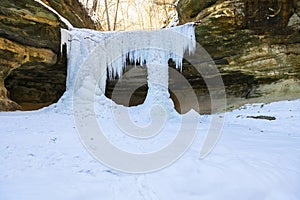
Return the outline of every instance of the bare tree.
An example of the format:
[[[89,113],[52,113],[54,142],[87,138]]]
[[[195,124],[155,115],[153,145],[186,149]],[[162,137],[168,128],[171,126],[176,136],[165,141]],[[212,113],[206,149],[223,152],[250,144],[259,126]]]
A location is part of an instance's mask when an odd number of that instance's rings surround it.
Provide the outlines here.
[[[108,31],[112,30],[111,29],[110,26],[109,13],[108,7],[107,0],[105,0],[105,4],[106,14],[107,21]]]
[[[174,12],[174,7],[170,6],[177,0],[78,0],[89,10],[89,14],[107,30],[109,31],[114,30],[122,30],[145,29],[156,29],[166,25],[166,23],[170,21],[170,12]]]
[[[114,26],[113,30],[116,30],[117,19],[119,6],[120,0],[117,0],[116,9],[116,10],[114,18]]]

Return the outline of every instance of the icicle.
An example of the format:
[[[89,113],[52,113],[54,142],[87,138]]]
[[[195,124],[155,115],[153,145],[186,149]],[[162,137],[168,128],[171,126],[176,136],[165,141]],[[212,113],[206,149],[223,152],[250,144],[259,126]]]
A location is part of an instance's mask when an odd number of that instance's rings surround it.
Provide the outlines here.
[[[61,44],[60,42],[61,48],[61,53],[62,55],[63,45],[66,45],[67,49],[67,55],[69,55],[70,50],[70,46],[71,36],[69,31],[65,29],[61,29]]]
[[[62,30],[62,44],[70,40],[70,33],[73,41],[76,38],[81,41],[81,45],[85,46],[90,51],[97,46],[100,41],[104,42],[105,50],[111,52],[107,52],[105,60],[109,75],[110,78],[121,77],[126,63],[126,59],[128,58],[130,62],[143,64],[148,62],[152,59],[157,59],[152,57],[153,52],[160,51],[160,58],[161,62],[167,63],[170,58],[175,62],[177,68],[181,69],[183,56],[187,49],[189,53],[193,53],[196,45],[194,31],[194,25],[190,23],[184,25],[150,32],[144,31],[114,32],[101,32],[85,29],[74,29],[71,31]],[[170,38],[170,36],[175,36],[175,38]],[[153,49],[153,47],[157,48],[159,49]],[[72,55],[76,57],[79,55]],[[142,47],[142,49],[137,49]]]

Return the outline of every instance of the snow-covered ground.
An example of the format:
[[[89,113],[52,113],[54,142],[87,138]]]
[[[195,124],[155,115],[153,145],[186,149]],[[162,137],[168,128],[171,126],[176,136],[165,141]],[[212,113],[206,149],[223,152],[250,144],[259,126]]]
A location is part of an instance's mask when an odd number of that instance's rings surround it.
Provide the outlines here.
[[[126,174],[111,169],[96,161],[87,151],[81,143],[72,115],[59,113],[50,108],[32,112],[0,112],[0,200],[77,200],[144,199],[176,199],[215,200],[224,199],[239,200],[243,199],[274,200],[296,200],[300,199],[300,104],[300,100],[271,103],[267,105],[261,104],[247,105],[226,114],[221,138],[211,153],[204,159],[199,159],[199,150],[202,138],[210,123],[211,116],[202,115],[199,120],[200,125],[198,135],[191,147],[179,160],[169,167],[156,172],[145,174]],[[266,116],[275,117],[277,120],[255,119],[247,116]],[[158,140],[153,146],[160,145]]]
[[[194,24],[188,24],[167,30],[160,30],[149,33],[143,32],[105,33],[84,29],[74,29],[71,24],[55,11],[40,1],[36,0],[56,14],[68,25],[70,31],[62,30],[62,44],[67,43],[68,59],[67,91],[57,104],[41,110],[29,112],[0,112],[0,200],[54,200],[159,200],[177,199],[192,200],[246,199],[271,200],[300,200],[300,139],[299,135],[300,123],[300,100],[279,102],[266,105],[262,104],[248,105],[234,111],[225,113],[221,138],[211,153],[204,159],[199,159],[201,146],[209,127],[218,124],[211,124],[212,120],[223,115],[201,115],[195,125],[197,134],[193,143],[183,156],[170,166],[152,173],[132,174],[116,171],[95,160],[84,147],[77,132],[85,125],[80,122],[90,124],[85,118],[91,116],[84,109],[92,105],[95,95],[101,98],[105,90],[106,74],[108,69],[110,76],[121,75],[127,56],[133,62],[147,63],[149,93],[143,106],[130,109],[138,122],[148,124],[147,117],[143,111],[158,102],[161,107],[172,106],[168,103],[168,61],[171,57],[180,69],[185,50],[198,52],[194,34]],[[102,127],[106,132],[106,137],[115,145],[130,151],[142,150],[142,153],[162,148],[172,142],[181,123],[179,115],[171,116],[164,124],[163,135],[150,138],[150,143],[133,141],[126,137],[119,137],[114,118],[105,112],[116,106],[106,106],[106,98],[103,103],[95,107],[98,124],[102,120]],[[202,50],[199,55],[206,59]],[[75,112],[77,117],[72,116],[72,108]],[[253,119],[258,116],[268,119]],[[127,167],[137,163],[126,163]],[[162,119],[157,114],[154,119]],[[153,120],[154,125],[161,122]],[[101,87],[95,90],[97,83]],[[173,113],[173,107],[168,114]]]

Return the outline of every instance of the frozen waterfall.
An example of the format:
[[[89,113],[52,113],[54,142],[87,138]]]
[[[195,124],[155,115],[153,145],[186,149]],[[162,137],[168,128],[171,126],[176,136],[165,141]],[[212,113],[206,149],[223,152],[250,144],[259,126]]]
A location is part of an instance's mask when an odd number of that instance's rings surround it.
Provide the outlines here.
[[[61,45],[67,44],[67,52],[68,64],[66,92],[57,104],[57,108],[65,110],[72,105],[74,98],[79,99],[80,104],[86,104],[95,100],[95,96],[106,98],[104,95],[107,76],[108,78],[122,77],[123,70],[126,66],[126,60],[130,59],[130,62],[135,63],[145,64],[147,68],[148,94],[144,103],[144,107],[150,107],[157,104],[164,108],[167,113],[175,112],[173,103],[170,98],[168,90],[168,62],[171,58],[176,64],[176,66],[180,71],[182,67],[182,60],[185,52],[193,53],[195,51],[196,43],[193,23],[189,23],[184,25],[170,28],[153,31],[136,31],[114,32],[102,32],[86,29],[82,29],[74,28],[69,30],[61,29]]]

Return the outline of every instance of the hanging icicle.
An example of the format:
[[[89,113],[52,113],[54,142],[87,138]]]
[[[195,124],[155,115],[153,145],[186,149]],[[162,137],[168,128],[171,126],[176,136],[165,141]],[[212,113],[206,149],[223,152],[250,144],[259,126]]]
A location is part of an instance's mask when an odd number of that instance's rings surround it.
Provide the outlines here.
[[[128,59],[133,63],[145,64],[149,67],[157,64],[167,69],[169,58],[175,62],[177,69],[181,70],[184,53],[187,51],[191,54],[195,49],[196,45],[193,22],[185,25],[153,31],[138,31],[116,32],[100,32],[92,30],[75,28],[69,31],[62,29],[62,44],[67,44],[68,59],[67,92],[62,99],[67,99],[71,97],[73,90],[79,89],[74,87],[75,81],[81,81],[84,88],[88,88],[87,81],[91,84],[99,81],[102,95],[105,91],[106,71],[109,78],[122,77],[123,71],[126,66],[126,62]],[[155,73],[167,73],[161,77],[168,79],[168,70],[156,68],[154,68]],[[79,70],[84,71],[84,77],[78,77]],[[93,59],[88,63],[94,63],[90,65],[86,65],[86,58]],[[95,56],[91,58],[89,55],[92,51]],[[148,77],[148,80],[156,80],[151,78]],[[90,92],[96,92],[92,88]],[[153,71],[152,76],[156,76]],[[81,65],[85,62],[84,66]],[[167,85],[163,87],[169,87]],[[101,71],[102,75],[99,74]],[[165,92],[168,93],[167,89]],[[149,85],[154,85],[150,83]]]

